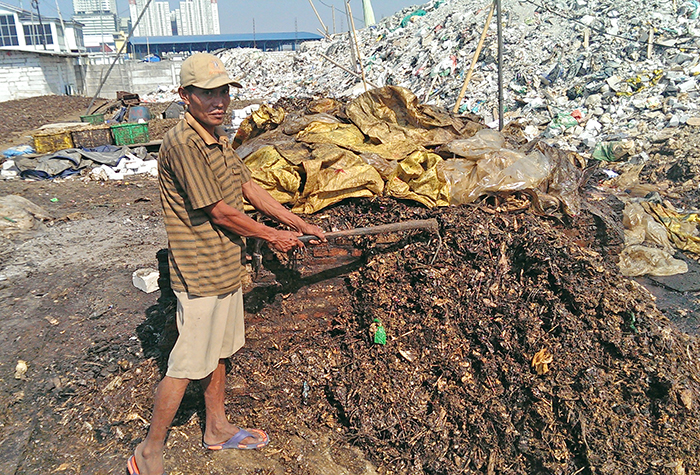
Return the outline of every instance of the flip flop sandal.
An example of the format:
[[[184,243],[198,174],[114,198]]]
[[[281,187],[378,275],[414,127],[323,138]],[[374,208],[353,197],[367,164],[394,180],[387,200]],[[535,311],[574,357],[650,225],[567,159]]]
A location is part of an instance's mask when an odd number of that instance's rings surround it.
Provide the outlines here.
[[[250,449],[257,449],[266,446],[269,442],[269,437],[264,431],[256,429],[241,429],[237,433],[226,442],[218,444],[208,444],[204,443],[205,448],[212,450],[235,449],[249,450]],[[242,441],[249,437],[260,440],[257,442],[246,444],[242,443]]]
[[[136,463],[135,456],[133,455],[128,459],[127,464],[127,473],[130,475],[140,475],[140,472]],[[164,472],[163,475],[167,475],[167,472]]]

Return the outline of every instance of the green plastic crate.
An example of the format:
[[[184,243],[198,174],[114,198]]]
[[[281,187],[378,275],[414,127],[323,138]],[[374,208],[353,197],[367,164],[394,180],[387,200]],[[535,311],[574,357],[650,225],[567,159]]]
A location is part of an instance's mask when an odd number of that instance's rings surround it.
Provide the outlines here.
[[[124,124],[116,124],[111,126],[114,141],[116,145],[127,145],[150,142],[149,141],[148,123],[126,123]]]
[[[104,114],[91,114],[93,115],[88,115],[80,116],[81,122],[82,122],[99,125],[104,123]]]

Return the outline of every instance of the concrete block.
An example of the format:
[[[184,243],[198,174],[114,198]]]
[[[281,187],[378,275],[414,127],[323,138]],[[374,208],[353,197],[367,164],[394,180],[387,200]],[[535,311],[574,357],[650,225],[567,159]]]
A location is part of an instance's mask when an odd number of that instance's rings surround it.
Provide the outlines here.
[[[159,289],[158,281],[159,277],[159,272],[156,270],[144,268],[135,271],[132,275],[132,281],[134,286],[143,292],[150,293]]]

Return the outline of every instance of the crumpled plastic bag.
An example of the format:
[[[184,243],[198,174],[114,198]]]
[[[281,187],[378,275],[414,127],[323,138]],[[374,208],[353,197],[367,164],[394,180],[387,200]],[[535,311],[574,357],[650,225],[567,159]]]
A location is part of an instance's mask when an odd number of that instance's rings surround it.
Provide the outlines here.
[[[535,145],[534,150],[538,150],[553,163],[553,168],[548,178],[544,180],[537,191],[541,193],[545,193],[559,201],[565,214],[572,216],[580,214],[581,198],[579,191],[585,166],[585,159],[575,152],[559,149],[540,141]]]
[[[283,157],[273,146],[268,146],[260,149],[248,156],[244,161],[247,166],[251,170],[252,176],[261,187],[267,191],[279,202],[283,204],[290,203],[295,203],[298,199],[301,182],[301,177],[297,168]]]
[[[409,22],[414,21],[414,17],[417,17],[424,16],[428,13],[423,9],[419,9],[405,16],[402,20],[400,24],[400,25],[403,29]]]
[[[22,155],[28,154],[35,153],[35,149],[29,145],[19,145],[17,146],[11,147],[3,151],[2,154],[5,158],[10,158]]]
[[[477,160],[490,152],[494,152],[503,148],[505,144],[505,137],[500,132],[490,129],[482,129],[476,133],[473,137],[465,139],[457,139],[446,144],[443,149],[461,157],[473,160]]]
[[[640,245],[633,245],[626,248],[621,252],[618,265],[622,274],[628,277],[633,277],[645,275],[662,276],[669,276],[688,272],[688,266],[686,262],[675,258],[668,252],[662,249],[648,247]]]
[[[306,174],[306,181],[301,198],[292,210],[297,213],[310,214],[348,198],[380,196],[384,188],[384,182],[378,172],[371,166],[366,163],[358,156],[333,144],[319,144],[314,147],[313,160],[305,160],[303,164]]]
[[[52,219],[48,212],[39,206],[23,197],[15,195],[7,195],[0,198],[0,234],[9,237],[38,230],[41,226],[42,221]]]
[[[597,143],[591,155],[591,158],[601,161],[614,162],[622,159],[629,155],[630,151],[634,146],[634,142],[629,140],[625,141],[617,142],[601,142]]]
[[[417,151],[398,163],[395,170],[387,179],[385,194],[400,199],[410,199],[421,203],[428,207],[445,206],[449,205],[449,188],[443,177],[438,173],[438,164],[444,160],[439,155],[425,151]]]
[[[679,213],[665,207],[657,203],[645,202],[640,205],[659,223],[663,226],[667,232],[670,239],[675,247],[679,249],[692,252],[696,254],[700,254],[700,215],[697,213]]]
[[[486,153],[483,157],[475,161],[463,159],[447,159],[440,166],[440,171],[449,187],[449,202],[454,205],[465,204],[473,202],[486,193],[504,191],[512,191],[537,188],[543,181],[549,177],[553,169],[553,163],[542,152],[534,151],[527,155],[513,150],[505,149]]]
[[[623,212],[623,224],[625,228],[624,233],[626,246],[650,243],[660,246],[670,253],[674,249],[669,240],[666,229],[663,225],[655,221],[653,217],[647,213],[641,203],[627,203]]]
[[[620,175],[604,183],[604,186],[608,187],[615,193],[628,197],[643,197],[654,191],[660,191],[657,185],[646,183],[644,184],[640,183],[639,176],[645,164],[640,162],[637,164],[629,165]]]
[[[378,154],[369,152],[371,153],[363,153],[359,155],[366,163],[370,165],[378,171],[383,180],[388,180],[390,176],[395,173],[398,166],[398,160],[389,160]]]

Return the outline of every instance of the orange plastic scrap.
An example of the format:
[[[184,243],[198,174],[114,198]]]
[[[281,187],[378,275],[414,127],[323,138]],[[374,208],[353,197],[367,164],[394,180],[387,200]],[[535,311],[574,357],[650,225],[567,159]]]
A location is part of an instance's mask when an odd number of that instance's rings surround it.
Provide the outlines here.
[[[553,362],[553,356],[546,347],[536,353],[533,358],[531,365],[536,371],[538,375],[542,375],[546,374],[549,370],[548,365]]]

